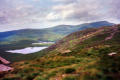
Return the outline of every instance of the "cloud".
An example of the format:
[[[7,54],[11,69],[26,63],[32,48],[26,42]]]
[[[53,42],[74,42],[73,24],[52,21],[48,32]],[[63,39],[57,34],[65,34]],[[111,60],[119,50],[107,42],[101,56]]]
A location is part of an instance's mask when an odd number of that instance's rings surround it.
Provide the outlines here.
[[[62,21],[75,21],[73,22],[78,21],[78,22],[82,21],[86,22],[88,21],[92,21],[107,20],[113,20],[118,19],[120,18],[119,13],[120,15],[120,11],[118,9],[120,8],[119,3],[120,5],[120,0],[108,0],[110,1],[106,0],[108,1],[102,0],[99,1],[95,0],[83,0],[85,1],[81,0],[54,0],[52,1],[59,2],[58,4],[53,6],[51,12],[50,11],[48,15],[52,14],[50,13],[55,13],[51,15],[52,16],[48,18],[51,18],[51,21],[59,20]]]
[[[78,0],[52,0],[56,2],[68,3],[76,2]]]
[[[82,2],[80,1],[79,1],[72,3],[71,0],[70,1],[69,4],[65,5],[67,4],[61,4],[54,6],[53,7],[51,12],[54,12],[55,14],[55,15],[51,15],[51,16],[52,19],[56,19],[57,20],[56,18],[60,18],[59,19],[61,18],[61,20],[70,20],[81,21],[85,21],[94,20],[101,19],[104,14],[98,10],[101,10],[101,6],[100,5],[102,4],[98,4],[97,1],[93,1],[95,2],[94,5],[92,1],[94,0],[91,0],[91,2],[87,0]],[[53,18],[52,17],[56,17],[54,16],[57,15],[61,16],[59,17]],[[65,1],[69,1],[70,0],[65,0]],[[92,6],[90,5],[93,4]],[[49,15],[52,13],[48,14]]]
[[[109,9],[110,7],[109,12],[111,15],[112,16],[117,19],[120,19],[120,9],[119,11],[120,7],[120,0],[111,0],[109,4]]]
[[[50,13],[46,16],[46,18],[47,20],[54,21],[58,20],[62,17],[60,15],[53,12],[52,12]]]
[[[31,23],[33,21],[37,21],[37,18],[39,22],[40,19],[38,18],[43,18],[45,15],[47,11],[45,13],[45,10],[48,10],[40,7],[39,8],[34,5],[36,4],[31,3],[27,3],[30,2],[26,0],[26,2],[23,0],[12,0],[14,1],[8,0],[1,0],[0,3],[1,4],[0,7],[0,21],[5,22],[7,22],[4,24],[18,23],[22,24],[23,23]]]
[[[48,26],[48,27],[59,24],[76,24],[76,23],[78,24],[83,22],[87,22],[103,20],[118,21],[119,23],[120,15],[119,17],[120,12],[119,7],[120,9],[120,0],[83,0],[0,0],[0,27],[5,28],[6,28],[10,29],[9,25],[10,27],[11,25],[12,29],[26,28],[44,28],[44,26]],[[18,26],[19,24],[19,28]]]

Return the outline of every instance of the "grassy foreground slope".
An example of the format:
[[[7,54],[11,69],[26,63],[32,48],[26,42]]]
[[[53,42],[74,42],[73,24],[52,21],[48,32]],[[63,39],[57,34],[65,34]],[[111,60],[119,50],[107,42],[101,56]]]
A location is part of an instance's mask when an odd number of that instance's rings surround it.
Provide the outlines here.
[[[61,40],[55,44],[49,47],[48,50],[47,55],[41,58],[39,58],[39,57],[33,60],[24,61],[20,62],[17,62],[11,65],[11,66],[15,68],[15,70],[11,72],[10,72],[5,76],[1,79],[6,80],[119,80],[120,78],[120,44],[120,25],[114,25],[116,26],[108,27],[104,27],[98,28],[88,29],[81,31],[76,32],[69,35]],[[112,56],[111,54],[112,52]]]

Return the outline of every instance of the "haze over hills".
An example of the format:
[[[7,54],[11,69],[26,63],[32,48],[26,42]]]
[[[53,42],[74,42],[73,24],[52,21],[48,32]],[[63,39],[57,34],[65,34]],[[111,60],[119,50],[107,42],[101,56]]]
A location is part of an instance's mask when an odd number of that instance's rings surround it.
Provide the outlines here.
[[[55,41],[59,40],[69,34],[76,31],[83,30],[89,28],[95,28],[103,26],[109,26],[114,24],[106,21],[98,21],[100,22],[87,23],[79,25],[59,25],[51,28],[41,29],[27,29],[17,30],[5,32],[0,32],[0,41],[5,43],[6,41],[6,43],[13,42],[18,42],[23,40],[24,42],[24,40],[33,41]]]
[[[8,75],[4,76],[5,77],[1,79],[26,80],[57,80],[55,79],[64,80],[119,80],[120,76],[120,67],[119,69],[120,63],[119,64],[120,56],[120,31],[120,25],[113,25],[115,26],[105,27],[95,28],[87,29],[80,31],[75,32],[65,37],[53,45],[51,46],[44,52],[42,53],[47,54],[42,57],[38,57],[34,59],[27,61],[23,61],[12,64],[11,66],[15,68],[16,69],[12,72],[8,73]],[[39,54],[39,53],[40,52],[36,53]]]

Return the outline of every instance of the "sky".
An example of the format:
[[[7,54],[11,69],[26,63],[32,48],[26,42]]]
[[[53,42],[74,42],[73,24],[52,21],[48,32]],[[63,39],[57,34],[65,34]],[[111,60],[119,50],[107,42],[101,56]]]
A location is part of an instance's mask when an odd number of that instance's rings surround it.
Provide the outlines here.
[[[62,24],[73,25],[85,23],[89,22],[104,21],[104,20],[116,23],[119,23],[120,21],[120,9],[120,0],[0,0],[0,32],[13,30],[29,28],[37,28],[39,29],[44,28],[51,27]]]

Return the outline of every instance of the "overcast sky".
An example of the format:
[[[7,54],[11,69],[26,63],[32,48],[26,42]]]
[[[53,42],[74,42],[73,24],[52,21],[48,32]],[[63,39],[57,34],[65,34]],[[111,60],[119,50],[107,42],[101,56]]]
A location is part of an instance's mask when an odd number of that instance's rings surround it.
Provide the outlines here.
[[[0,31],[4,31],[20,29],[27,28],[43,28],[50,27],[61,24],[70,24],[74,25],[84,23],[86,22],[99,21],[107,20],[112,22],[119,23],[120,21],[120,0],[0,0]]]

